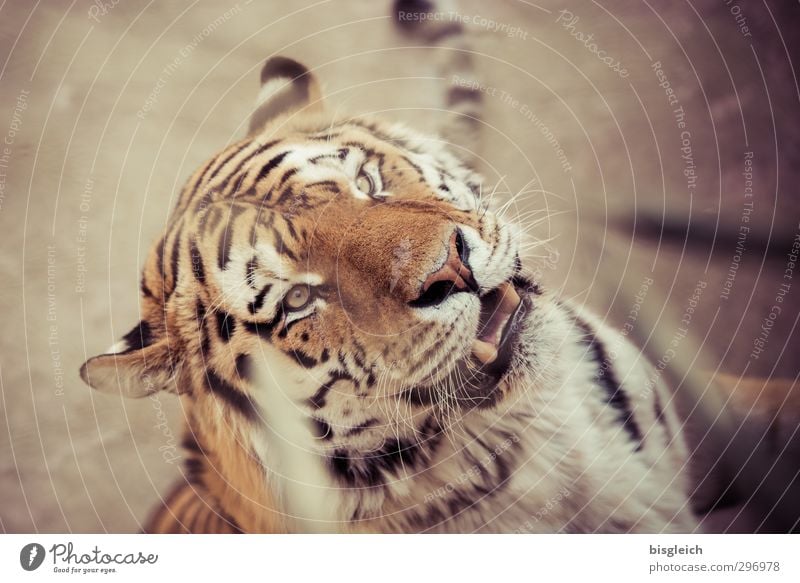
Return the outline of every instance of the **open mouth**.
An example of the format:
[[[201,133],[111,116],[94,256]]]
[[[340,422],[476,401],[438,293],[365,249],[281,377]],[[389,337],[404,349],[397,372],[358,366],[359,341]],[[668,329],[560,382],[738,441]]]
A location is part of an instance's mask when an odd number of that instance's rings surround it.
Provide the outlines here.
[[[502,375],[510,363],[519,330],[519,321],[524,311],[524,303],[513,280],[508,280],[481,298],[481,310],[478,331],[476,338],[473,342],[471,349],[472,356],[484,372],[489,373],[493,376]]]
[[[494,406],[504,393],[498,389],[509,371],[520,346],[520,338],[526,316],[532,306],[532,295],[537,293],[535,286],[518,273],[495,289],[481,297],[481,309],[478,330],[471,347],[471,365],[459,373],[456,398],[461,406],[467,408],[484,408]]]
[[[515,355],[519,351],[521,333],[526,316],[532,307],[533,297],[539,293],[535,285],[518,272],[513,277],[480,298],[481,308],[477,334],[472,343],[470,357],[460,362],[458,372],[453,375],[456,403],[467,409],[492,407],[502,396],[502,392],[497,390],[509,371]],[[437,403],[437,389],[429,386],[415,387],[410,394],[420,403]]]

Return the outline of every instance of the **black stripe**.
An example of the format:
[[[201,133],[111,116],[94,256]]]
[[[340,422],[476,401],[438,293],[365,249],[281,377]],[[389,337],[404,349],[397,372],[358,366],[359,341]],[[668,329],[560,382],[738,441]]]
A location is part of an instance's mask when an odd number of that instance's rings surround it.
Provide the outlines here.
[[[325,440],[330,440],[333,436],[333,432],[331,426],[325,420],[315,417],[311,417],[312,427],[312,433],[315,438]]]
[[[190,483],[197,484],[202,483],[202,476],[204,468],[203,460],[193,457],[188,457],[184,462],[187,478]]]
[[[184,448],[191,452],[202,454],[204,453],[202,448],[199,442],[196,437],[196,434],[190,430],[187,430],[183,437],[181,444]]]
[[[211,368],[206,368],[206,384],[209,390],[215,395],[249,420],[254,420],[258,418],[258,413],[254,404],[249,396],[217,375]]]
[[[236,198],[236,194],[239,192],[246,177],[246,173],[242,173],[237,177],[235,184],[231,189],[230,194],[233,198]],[[230,182],[227,178],[224,182],[224,187]],[[249,191],[244,195],[246,196],[250,194]]]
[[[188,517],[187,513],[191,510],[193,502],[196,498],[195,489],[188,481],[184,480],[181,490],[173,501],[168,510],[171,518],[167,519],[172,522],[171,527],[167,533],[170,534],[179,534],[188,533],[188,529],[186,525]]]
[[[198,248],[194,239],[190,239],[190,260],[193,274],[200,284],[205,284],[205,273],[202,256]]]
[[[324,407],[327,401],[325,401],[327,394],[338,381],[343,380],[348,380],[352,381],[352,377],[348,374],[342,371],[335,371],[330,374],[328,381],[322,385],[308,401],[311,406],[316,409]]]
[[[235,318],[226,312],[219,310],[216,313],[218,332],[220,339],[224,342],[229,342],[234,332],[235,332],[236,322]]]
[[[332,180],[325,180],[312,183],[305,185],[305,189],[309,189],[313,187],[323,187],[328,190],[330,190],[337,194],[341,192],[339,186],[337,182]]]
[[[197,181],[193,186],[191,193],[186,199],[186,205],[191,204],[191,201],[195,199],[199,189],[208,177],[208,181],[214,179],[220,171],[231,159],[251,145],[253,142],[247,142],[239,145],[234,145],[234,151],[226,156],[217,164],[209,175],[213,163],[220,159],[224,152],[221,153],[211,160]],[[210,191],[202,198],[207,201],[210,200],[211,194]]]
[[[250,229],[249,239],[250,244],[253,248],[257,247],[257,227],[261,212],[261,206],[260,206],[257,214],[255,220],[251,222]],[[253,259],[256,260],[255,267],[259,266],[257,260],[254,255]]]
[[[297,168],[291,168],[285,172],[281,177],[278,183],[276,188],[279,189],[293,176],[299,171]]]
[[[416,170],[419,175],[419,182],[425,182],[425,175],[421,167],[404,156],[401,158],[411,167]]]
[[[273,206],[279,206],[283,204],[288,199],[295,197],[295,193],[294,186],[290,184],[281,190],[277,188],[270,192],[269,195],[271,198],[275,191],[276,192],[280,190],[280,193],[277,199],[273,202]],[[291,207],[295,207],[294,203]],[[307,188],[307,185],[302,188]]]
[[[656,420],[663,426],[666,436],[666,442],[668,446],[672,441],[672,434],[666,420],[658,392],[654,388],[654,412]]]
[[[366,349],[356,338],[352,338],[351,342],[354,348],[354,349],[351,355],[355,363],[359,368],[363,370],[366,375],[372,372],[366,365],[365,358],[366,360]]]
[[[272,230],[275,241],[274,240],[274,245],[277,250],[288,257],[293,261],[298,261],[297,257],[285,244],[281,235],[278,230],[273,227]]]
[[[301,350],[291,350],[285,353],[292,357],[296,362],[305,368],[312,368],[318,365],[318,360],[312,357],[303,351]]]
[[[349,428],[343,435],[345,437],[351,437],[362,433],[369,428],[374,426],[379,423],[379,420],[375,418],[371,418],[354,426]]]
[[[145,297],[155,298],[152,292],[148,286],[146,281],[146,277],[143,273],[140,283],[140,290]]]
[[[122,338],[126,343],[127,347],[124,352],[128,352],[142,349],[152,344],[153,340],[152,330],[148,321],[142,320]]]
[[[233,534],[242,534],[245,532],[241,528],[236,520],[232,517],[226,514],[220,514],[221,519],[231,530]]]
[[[171,291],[174,290],[177,284],[179,273],[178,266],[181,238],[184,224],[181,223],[172,242],[170,266],[172,282]]]
[[[258,266],[258,260],[256,256],[254,256],[247,262],[246,267],[245,278],[248,286],[252,288],[254,286],[255,276],[255,271]]]
[[[250,381],[252,372],[252,362],[251,357],[247,354],[242,353],[237,356],[235,362],[235,367],[237,374],[242,381]]]
[[[224,230],[220,237],[218,259],[218,268],[223,271],[226,267],[230,257],[230,252],[234,235],[235,222],[238,216],[245,211],[240,205],[233,204],[230,208],[228,215],[228,219]]]
[[[206,503],[198,498],[197,507],[197,512],[195,512],[190,529],[189,529],[192,534],[201,534],[211,512]]]
[[[259,205],[258,215],[251,226],[252,230],[251,235],[251,244],[255,246],[255,237],[254,239],[256,225],[258,225],[265,229],[271,228],[275,220],[276,213],[271,210],[266,208],[263,203]],[[262,217],[262,213],[266,210],[267,212],[266,218],[261,223]]]
[[[263,306],[264,301],[266,294],[271,290],[272,285],[267,283],[255,297],[253,301],[248,304],[248,309],[251,314],[256,314]]]
[[[457,181],[456,177],[445,167],[439,166],[441,167],[437,167],[438,172],[444,177],[448,179],[453,181]]]
[[[382,447],[375,451],[364,453],[352,453],[338,448],[329,459],[329,465],[334,475],[349,485],[359,487],[374,487],[384,484],[384,473],[394,472],[402,468],[414,469],[435,450],[443,436],[443,432],[433,416],[430,416],[420,428],[417,435],[411,439],[395,437],[388,438]]]
[[[518,274],[513,277],[512,281],[516,287],[524,289],[528,293],[539,296],[541,296],[542,292],[540,286],[536,283],[529,280],[525,277]],[[516,262],[520,265],[519,269],[521,269],[521,264],[518,256]]]
[[[246,321],[244,324],[246,329],[251,333],[260,337],[266,341],[271,342],[272,338],[272,334],[275,328],[281,320],[283,316],[282,312],[279,309],[272,320],[268,322],[252,322]]]
[[[275,140],[266,143],[259,147],[251,153],[243,158],[221,184],[219,189],[224,190],[233,177],[239,175],[245,164],[252,160],[256,156],[261,154],[279,143],[282,140]],[[246,175],[246,172],[239,176],[237,188],[240,186],[242,181]]]
[[[167,234],[164,234],[159,241],[157,245],[157,249],[156,253],[157,259],[157,267],[158,271],[161,276],[162,280],[162,287],[166,287],[165,284],[166,279],[164,269],[164,253]]]
[[[194,184],[190,195],[186,199],[187,206],[195,198],[199,188],[205,181],[213,165],[219,158],[223,154],[219,154],[210,161],[199,178]],[[226,163],[238,153],[245,149],[250,143],[248,142],[235,147],[234,151],[224,158],[215,168],[210,178],[213,178]]]
[[[326,133],[309,135],[306,139],[313,140],[318,140],[328,142],[332,141],[333,139],[341,136],[342,132],[328,132]]]
[[[218,225],[222,217],[222,210],[217,206],[215,206],[208,211],[208,215],[206,217],[206,221],[205,226],[203,230],[204,233],[210,233],[214,231]]]
[[[475,468],[481,477],[482,485],[469,480],[462,485],[453,488],[449,488],[439,504],[430,504],[422,506],[419,513],[415,513],[409,516],[416,530],[421,531],[426,531],[446,522],[466,510],[473,507],[483,499],[492,497],[504,489],[513,474],[508,460],[509,452],[504,451],[498,456],[496,447],[491,447],[484,441],[476,438],[475,434],[469,433],[475,440],[489,454],[480,460],[466,450],[462,453],[471,467]],[[489,461],[493,461],[496,472],[491,472],[488,465]],[[446,512],[442,507],[446,504]]]
[[[292,220],[284,215],[283,214],[283,218],[290,236],[292,239],[297,240],[297,233]]]
[[[190,503],[190,505],[184,510],[183,514],[185,519],[183,521],[186,532],[190,534],[197,532],[195,529],[198,517],[202,508],[199,502],[196,494]],[[197,482],[192,482],[190,479],[190,483],[195,483],[199,485],[201,484]]]
[[[222,525],[222,519],[219,513],[219,510],[214,508],[208,508],[207,517],[203,525],[201,533],[204,534],[223,534]]]
[[[172,510],[178,497],[188,486],[186,483],[182,483],[177,486],[172,488],[155,512],[150,517],[145,528],[143,529],[145,533],[164,533],[166,525],[164,523],[165,520],[171,524],[178,519],[174,514]]]
[[[278,338],[286,338],[291,330],[293,328],[297,325],[302,323],[306,320],[304,318],[300,318],[287,323],[278,333]],[[325,362],[327,359],[327,354],[326,356],[327,348],[323,352],[324,359],[323,357],[321,362]]]
[[[208,191],[200,198],[196,200],[194,205],[187,208],[188,211],[191,207],[192,212],[199,216],[204,214],[210,208],[210,204],[214,196],[214,191]],[[202,216],[198,226],[202,226],[204,220],[204,216]]]
[[[268,161],[260,170],[255,180],[256,184],[268,175],[274,168],[278,166],[281,162],[291,151],[286,151],[277,155]]]
[[[417,407],[433,405],[437,402],[436,392],[432,388],[424,386],[416,386],[405,390],[400,396],[399,399],[406,402],[411,405]]]
[[[194,182],[191,186],[191,193],[186,195],[186,197],[181,199],[181,207],[185,206],[193,197],[198,187],[202,184],[214,163],[217,159],[216,155],[215,157],[207,161],[197,181]]]
[[[580,328],[584,335],[581,342],[586,345],[591,353],[592,358],[598,366],[594,381],[605,389],[606,401],[610,406],[618,411],[618,419],[633,441],[637,442],[636,451],[640,451],[643,446],[643,436],[639,427],[635,420],[628,396],[617,379],[613,369],[613,364],[609,358],[603,345],[589,324],[578,316],[574,315],[576,325]]]
[[[447,97],[447,102],[448,106],[452,106],[459,102],[468,101],[479,103],[482,101],[482,97],[481,93],[468,87],[453,86],[448,90]]]
[[[231,159],[244,150],[249,146],[252,145],[252,142],[247,142],[230,154],[223,159],[215,168],[209,177],[209,180],[213,180],[217,176],[220,171]],[[198,183],[198,185],[202,182],[202,178]]]
[[[312,157],[308,161],[313,164],[318,164],[320,160],[327,159],[331,159],[336,160],[339,156],[336,154],[323,154]],[[310,139],[322,139],[328,136],[324,136],[317,138],[314,136],[309,136]]]
[[[198,299],[196,305],[196,319],[197,329],[201,336],[200,353],[201,357],[205,362],[206,356],[209,352],[210,341],[207,332],[205,324],[206,314],[206,309],[202,301]]]
[[[480,464],[484,485],[483,491],[485,494],[498,492],[502,487],[506,485],[512,474],[511,468],[509,464],[509,459],[512,455],[511,450],[515,445],[519,443],[519,438],[512,434],[502,431],[498,432],[504,443],[509,445],[499,455],[497,451],[498,446],[489,445],[483,438],[468,430],[466,430],[475,443],[479,444],[487,454],[484,462]],[[494,463],[496,470],[496,475],[492,475],[486,464],[490,459]]]

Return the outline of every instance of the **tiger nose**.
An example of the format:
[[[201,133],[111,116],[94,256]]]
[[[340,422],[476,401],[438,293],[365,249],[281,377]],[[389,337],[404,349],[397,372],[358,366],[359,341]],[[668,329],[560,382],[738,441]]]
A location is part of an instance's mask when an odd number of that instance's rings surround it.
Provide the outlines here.
[[[473,276],[468,262],[469,256],[469,249],[464,240],[461,230],[456,228],[449,238],[446,258],[443,264],[434,271],[428,274],[421,287],[419,296],[409,304],[415,307],[425,307],[437,305],[455,293],[466,292],[478,293],[479,287]]]

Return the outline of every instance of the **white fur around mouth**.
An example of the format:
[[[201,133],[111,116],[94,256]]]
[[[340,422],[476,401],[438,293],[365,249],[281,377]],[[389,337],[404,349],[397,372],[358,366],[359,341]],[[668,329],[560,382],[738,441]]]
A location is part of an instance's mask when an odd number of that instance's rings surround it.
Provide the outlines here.
[[[481,299],[481,321],[477,337],[473,342],[471,349],[471,353],[478,361],[484,365],[490,364],[496,360],[505,329],[509,321],[521,302],[520,297],[511,281],[507,281]]]

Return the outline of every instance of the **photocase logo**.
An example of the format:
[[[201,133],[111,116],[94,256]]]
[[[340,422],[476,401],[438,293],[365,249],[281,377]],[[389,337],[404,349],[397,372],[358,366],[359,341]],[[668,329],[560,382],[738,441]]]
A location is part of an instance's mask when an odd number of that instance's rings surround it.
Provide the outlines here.
[[[37,543],[29,543],[23,547],[20,553],[20,563],[23,569],[27,571],[33,571],[40,567],[45,558],[45,550],[43,546]]]

